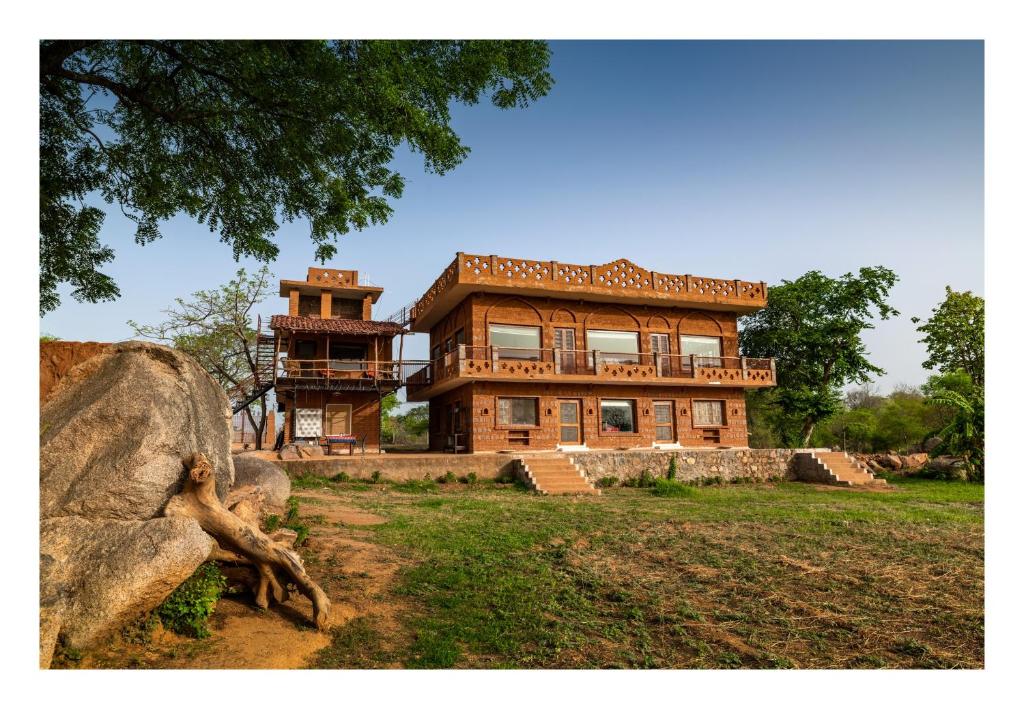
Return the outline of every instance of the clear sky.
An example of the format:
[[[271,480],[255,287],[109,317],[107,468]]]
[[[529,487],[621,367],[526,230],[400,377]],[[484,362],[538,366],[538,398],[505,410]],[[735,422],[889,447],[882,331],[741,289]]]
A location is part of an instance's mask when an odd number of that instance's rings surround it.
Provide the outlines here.
[[[444,177],[426,174],[418,157],[404,152],[395,160],[408,185],[389,224],[344,236],[332,267],[355,268],[386,289],[374,315],[382,317],[422,294],[458,251],[600,264],[622,256],[654,271],[780,282],[815,268],[833,277],[866,265],[885,265],[901,276],[891,301],[902,314],[865,335],[872,361],[888,371],[877,383],[884,393],[897,383],[921,384],[928,374],[919,364],[926,358],[910,316],[927,316],[947,285],[983,295],[983,43],[979,42],[584,42],[554,42],[551,70],[557,82],[549,95],[526,110],[500,111],[487,104],[455,109],[454,127],[472,151],[466,162]],[[175,297],[225,282],[238,270],[230,249],[205,227],[180,216],[164,226],[164,240],[142,247],[133,244],[133,224],[110,210],[101,237],[118,255],[107,271],[121,285],[122,298],[112,303],[78,304],[63,291],[63,305],[41,321],[41,331],[66,339],[114,341],[132,336],[126,321],[155,322]],[[304,224],[293,223],[280,228],[281,257],[271,266],[279,278],[303,278],[314,252]],[[408,357],[426,357],[426,335],[407,339]],[[273,295],[261,309],[264,314],[284,312],[288,302]]]

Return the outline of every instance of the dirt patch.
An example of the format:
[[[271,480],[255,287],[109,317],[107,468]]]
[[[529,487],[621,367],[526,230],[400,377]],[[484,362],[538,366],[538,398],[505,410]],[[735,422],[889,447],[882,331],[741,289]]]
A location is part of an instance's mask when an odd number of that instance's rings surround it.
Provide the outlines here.
[[[311,517],[322,516],[327,523],[357,526],[378,525],[388,521],[385,517],[364,511],[354,507],[342,504],[336,496],[330,493],[314,490],[297,491],[296,496],[300,503],[300,517]]]

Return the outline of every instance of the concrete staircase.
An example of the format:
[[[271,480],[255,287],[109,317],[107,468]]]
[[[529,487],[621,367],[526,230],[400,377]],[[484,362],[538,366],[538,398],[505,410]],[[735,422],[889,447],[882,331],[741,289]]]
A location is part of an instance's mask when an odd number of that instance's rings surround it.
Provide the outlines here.
[[[813,451],[797,453],[796,475],[802,480],[848,487],[868,485],[882,486],[887,484],[884,479],[876,479],[868,468],[844,452]]]
[[[528,485],[542,494],[576,494],[597,495],[601,492],[591,484],[578,466],[571,459],[561,455],[539,455],[535,456],[522,456],[517,459],[517,465],[520,477]]]

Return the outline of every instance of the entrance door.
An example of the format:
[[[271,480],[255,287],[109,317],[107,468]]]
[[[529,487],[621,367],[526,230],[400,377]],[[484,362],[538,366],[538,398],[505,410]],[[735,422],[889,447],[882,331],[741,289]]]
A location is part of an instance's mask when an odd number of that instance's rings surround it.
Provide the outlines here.
[[[554,348],[560,350],[560,360],[559,365],[561,373],[572,374],[577,373],[575,330],[571,328],[555,328],[554,333]]]
[[[656,371],[659,376],[671,376],[671,359],[669,356],[669,336],[665,333],[651,333],[650,338],[651,352],[655,361]]]
[[[676,442],[673,403],[670,401],[657,401],[653,403],[655,418],[655,442],[661,443]]]
[[[560,433],[559,437],[561,445],[577,445],[582,443],[582,439],[580,421],[580,402],[576,400],[559,400],[559,429]]]
[[[351,427],[352,409],[352,404],[331,404],[326,407],[326,431],[328,435],[351,435],[352,431]]]

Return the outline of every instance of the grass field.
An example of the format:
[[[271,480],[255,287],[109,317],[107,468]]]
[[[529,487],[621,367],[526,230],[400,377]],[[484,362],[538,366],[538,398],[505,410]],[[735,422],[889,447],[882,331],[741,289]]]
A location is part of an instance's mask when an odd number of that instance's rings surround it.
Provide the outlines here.
[[[306,563],[333,597],[361,593],[358,574],[340,572],[340,557],[324,541],[331,535],[352,535],[394,560],[397,571],[366,600],[383,611],[362,613],[334,630],[330,644],[313,656],[316,667],[661,668],[863,668],[886,667],[961,668],[983,666],[983,486],[963,483],[899,480],[884,492],[836,489],[797,483],[725,485],[694,488],[674,497],[656,496],[648,489],[611,488],[596,498],[541,497],[510,485],[332,483],[307,477],[295,487],[312,531]],[[378,516],[375,524],[343,524],[312,513],[334,502]]]

